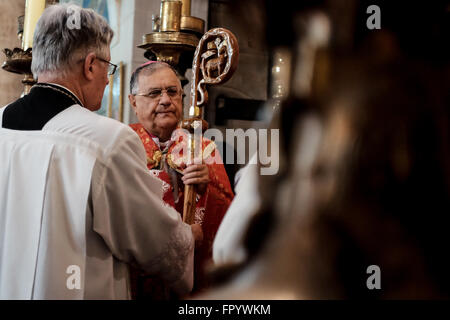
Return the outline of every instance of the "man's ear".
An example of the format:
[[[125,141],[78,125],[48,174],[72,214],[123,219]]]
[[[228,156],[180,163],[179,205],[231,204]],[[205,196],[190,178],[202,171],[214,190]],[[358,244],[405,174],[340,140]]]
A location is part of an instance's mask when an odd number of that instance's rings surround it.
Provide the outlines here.
[[[130,103],[130,104],[132,107],[135,113],[136,113],[136,97],[134,95],[130,94],[128,96]]]
[[[84,77],[88,80],[93,80],[94,78],[94,67],[95,69],[94,63],[96,59],[96,57],[95,53],[91,52],[86,57],[84,61],[83,71]]]

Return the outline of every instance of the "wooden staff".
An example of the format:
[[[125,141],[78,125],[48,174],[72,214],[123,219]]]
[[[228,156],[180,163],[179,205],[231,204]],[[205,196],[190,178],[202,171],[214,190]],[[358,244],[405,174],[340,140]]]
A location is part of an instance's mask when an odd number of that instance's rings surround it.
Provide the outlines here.
[[[238,65],[239,49],[237,38],[229,30],[222,28],[214,28],[203,35],[196,49],[193,61],[193,75],[191,83],[191,102],[189,108],[189,115],[188,119],[183,120],[181,127],[189,131],[188,150],[190,162],[203,161],[202,150],[202,135],[208,127],[207,123],[203,118],[203,108],[208,100],[208,94],[206,90],[206,85],[216,85],[223,84],[231,78]],[[183,221],[189,224],[193,224],[195,219],[196,197],[196,193],[193,185],[185,185],[183,217]]]

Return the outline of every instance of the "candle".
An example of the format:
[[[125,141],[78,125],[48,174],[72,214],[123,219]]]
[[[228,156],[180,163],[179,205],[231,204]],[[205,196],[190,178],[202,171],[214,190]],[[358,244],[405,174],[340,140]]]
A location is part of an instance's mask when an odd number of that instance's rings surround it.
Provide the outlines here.
[[[26,0],[25,17],[22,48],[25,50],[32,47],[33,41],[34,32],[37,22],[42,14],[45,8],[45,0]]]

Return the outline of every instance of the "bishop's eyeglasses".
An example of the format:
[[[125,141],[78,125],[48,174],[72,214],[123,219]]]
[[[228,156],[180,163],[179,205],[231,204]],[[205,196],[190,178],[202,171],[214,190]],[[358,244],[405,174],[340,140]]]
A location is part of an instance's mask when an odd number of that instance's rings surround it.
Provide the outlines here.
[[[151,89],[150,92],[146,93],[136,94],[136,96],[142,96],[147,97],[153,100],[155,100],[160,99],[163,95],[166,92],[170,99],[174,98],[178,98],[181,97],[181,90],[179,90],[176,86],[172,86],[165,89],[157,88]]]

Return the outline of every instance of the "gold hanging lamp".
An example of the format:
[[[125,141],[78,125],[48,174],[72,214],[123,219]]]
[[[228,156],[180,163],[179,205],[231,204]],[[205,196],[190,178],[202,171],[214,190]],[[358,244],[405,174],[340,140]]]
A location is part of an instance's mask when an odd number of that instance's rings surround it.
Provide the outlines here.
[[[161,2],[160,17],[153,17],[153,28],[152,32],[143,36],[143,44],[137,47],[146,50],[144,55],[147,59],[165,62],[171,65],[179,71],[182,77],[187,69],[191,67],[194,52],[204,32],[205,24],[204,20],[191,16],[191,0],[185,0],[181,1],[175,0],[163,0]]]

